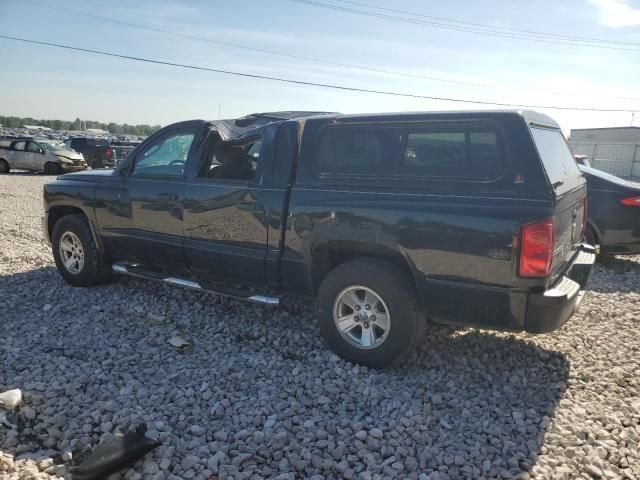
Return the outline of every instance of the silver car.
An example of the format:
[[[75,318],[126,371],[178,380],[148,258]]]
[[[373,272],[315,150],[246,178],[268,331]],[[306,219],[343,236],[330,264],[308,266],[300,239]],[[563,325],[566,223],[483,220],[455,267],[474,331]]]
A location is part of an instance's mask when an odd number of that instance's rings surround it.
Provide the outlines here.
[[[62,143],[29,139],[17,139],[13,140],[0,140],[0,173],[7,173],[12,169],[17,169],[41,172],[50,175],[54,175],[66,172],[83,170],[88,167],[83,155],[68,148]]]

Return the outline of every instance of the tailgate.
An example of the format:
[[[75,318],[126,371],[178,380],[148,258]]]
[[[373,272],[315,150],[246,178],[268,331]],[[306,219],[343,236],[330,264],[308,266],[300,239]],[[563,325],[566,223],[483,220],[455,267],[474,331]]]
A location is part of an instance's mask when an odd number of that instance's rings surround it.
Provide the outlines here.
[[[536,147],[555,199],[554,221],[555,225],[554,248],[552,270],[552,278],[566,269],[567,264],[575,254],[582,242],[586,211],[586,182],[575,161],[561,131],[557,128],[537,126],[531,126],[531,131]]]
[[[583,227],[585,223],[585,218],[586,210],[585,206],[586,192],[586,187],[583,186],[556,199],[556,203],[554,216],[555,230],[555,243],[552,267],[552,278],[556,274],[565,270],[566,265],[573,257],[583,241]]]

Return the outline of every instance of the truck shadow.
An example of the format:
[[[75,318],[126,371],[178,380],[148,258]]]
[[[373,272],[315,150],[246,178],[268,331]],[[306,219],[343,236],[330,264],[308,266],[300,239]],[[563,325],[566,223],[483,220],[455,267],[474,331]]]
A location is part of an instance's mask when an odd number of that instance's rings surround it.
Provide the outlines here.
[[[338,477],[336,450],[343,449],[356,473],[364,471],[392,476],[393,464],[403,464],[397,476],[408,476],[408,472],[446,472],[450,478],[510,478],[531,470],[543,446],[545,432],[566,389],[570,370],[568,360],[563,353],[547,350],[521,336],[434,326],[422,347],[389,370],[375,371],[346,362],[330,352],[319,336],[312,304],[288,298],[283,308],[273,310],[141,280],[125,279],[93,289],[76,289],[65,284],[52,266],[0,277],[0,318],[4,318],[5,334],[0,341],[1,389],[23,388],[26,404],[37,413],[28,425],[30,435],[0,436],[0,450],[26,458],[40,458],[48,447],[55,455],[68,448],[75,452],[97,446],[107,423],[113,431],[125,431],[140,421],[164,420],[165,430],[149,433],[165,443],[156,454],[160,458],[165,447],[176,446],[174,465],[191,452],[185,445],[197,443],[190,424],[206,426],[208,442],[227,454],[220,467],[233,475],[233,456],[249,448],[242,433],[247,429],[264,431],[267,440],[259,447],[271,453],[260,462],[278,465],[271,452],[271,440],[277,433],[288,432],[288,451],[301,460],[306,452],[317,458],[306,466],[330,478]],[[47,390],[48,374],[58,372],[57,364],[74,373],[51,391]],[[182,352],[169,346],[166,341],[176,330],[195,344]],[[102,411],[100,423],[93,416],[107,398],[119,406],[116,411]],[[225,429],[229,436],[214,442],[214,433]],[[303,478],[313,471],[296,470]],[[185,404],[189,412],[189,422],[184,421]],[[100,371],[99,377],[80,373]],[[248,425],[234,420],[249,417]]]

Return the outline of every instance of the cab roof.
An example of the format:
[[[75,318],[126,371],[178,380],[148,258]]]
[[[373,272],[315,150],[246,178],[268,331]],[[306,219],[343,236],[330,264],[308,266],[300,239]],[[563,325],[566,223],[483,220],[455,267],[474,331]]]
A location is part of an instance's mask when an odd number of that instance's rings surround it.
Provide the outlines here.
[[[439,118],[476,118],[480,116],[496,117],[507,115],[519,116],[529,125],[538,125],[557,129],[561,128],[551,117],[532,110],[502,109],[500,110],[461,110],[439,111],[405,112],[358,114],[343,114],[335,112],[300,111],[288,111],[257,113],[252,114],[236,119],[214,120],[207,123],[217,130],[224,140],[228,140],[250,136],[265,125],[287,121],[301,121],[313,118],[330,118],[337,122],[349,123],[383,121],[397,122],[409,119],[416,120],[427,120],[434,117]]]

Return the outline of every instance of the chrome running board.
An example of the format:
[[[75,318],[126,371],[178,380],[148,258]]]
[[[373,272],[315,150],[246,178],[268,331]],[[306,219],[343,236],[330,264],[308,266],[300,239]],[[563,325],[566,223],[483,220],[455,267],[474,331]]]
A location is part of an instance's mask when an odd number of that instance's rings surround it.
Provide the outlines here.
[[[112,265],[113,272],[120,274],[146,279],[159,281],[173,285],[203,291],[230,298],[246,301],[253,303],[270,306],[279,306],[280,302],[280,298],[275,296],[269,296],[242,290],[221,288],[205,288],[199,283],[194,281],[173,277],[166,277],[159,273],[146,270],[140,265],[136,264],[129,264],[117,262]]]

